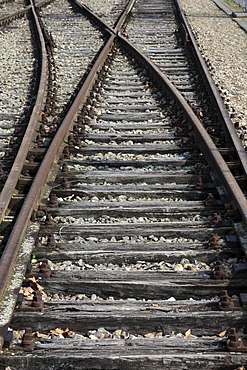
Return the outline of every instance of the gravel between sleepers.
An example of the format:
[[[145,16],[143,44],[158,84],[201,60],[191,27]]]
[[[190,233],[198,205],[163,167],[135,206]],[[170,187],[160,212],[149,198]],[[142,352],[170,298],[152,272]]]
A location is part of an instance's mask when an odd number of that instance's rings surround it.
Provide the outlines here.
[[[245,146],[247,146],[247,140],[243,136],[247,131],[247,94],[246,85],[247,69],[246,60],[247,54],[246,50],[247,36],[246,32],[243,30],[222,11],[216,6],[212,0],[180,0],[181,5],[190,24],[205,59],[207,58],[211,64],[211,73],[214,80],[219,86],[226,105],[234,124],[238,122],[240,127],[238,132],[242,139]]]

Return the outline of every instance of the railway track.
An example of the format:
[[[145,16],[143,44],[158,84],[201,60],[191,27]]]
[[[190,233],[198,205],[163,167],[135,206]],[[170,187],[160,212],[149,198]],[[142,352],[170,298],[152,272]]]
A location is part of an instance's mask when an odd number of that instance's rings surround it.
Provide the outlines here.
[[[3,49],[10,50],[12,52],[1,53],[1,101],[0,108],[1,130],[1,158],[0,162],[1,170],[1,191],[9,174],[9,171],[12,165],[24,134],[29,120],[32,114],[32,110],[35,102],[33,98],[37,93],[40,71],[39,66],[36,62],[39,51],[34,45],[37,41],[35,33],[32,27],[32,20],[24,14],[21,18],[18,17],[9,24],[1,23],[1,45]]]
[[[24,8],[25,8],[25,3],[24,1],[20,1],[16,2],[11,0],[4,0],[0,2],[0,18],[6,16],[7,16],[11,13],[13,13]]]
[[[193,44],[189,30],[179,34],[177,7],[171,3],[163,5],[166,11],[162,14],[162,2],[154,6],[130,3],[111,29],[77,2],[73,2],[73,9],[68,8],[64,0],[59,10],[56,1],[37,14],[48,56],[50,73],[48,83],[54,95],[45,97],[37,128],[38,135],[32,143],[18,183],[18,192],[6,208],[15,221],[4,235],[3,252],[0,262],[1,280],[1,342],[4,348],[0,358],[0,368],[37,369],[79,369],[146,368],[243,369],[246,364],[246,274],[247,266],[245,254],[246,200],[241,190],[246,182],[245,156],[236,134],[232,134],[228,118],[213,86],[200,67],[191,70],[192,60]],[[98,39],[90,56],[100,49],[93,65],[87,58],[84,69],[73,69],[79,53],[70,54],[70,49],[85,50],[86,57],[92,41],[66,48],[73,35],[78,35],[81,26],[85,34]],[[166,49],[154,42],[150,24],[153,20],[151,10],[165,25],[159,29]],[[139,17],[144,23],[146,32],[141,46],[138,40]],[[71,21],[70,33],[61,33],[68,16]],[[90,16],[90,25],[97,24],[96,37],[84,16]],[[146,56],[139,53],[132,43],[147,50]],[[58,94],[57,86],[62,85],[64,70],[68,78]],[[177,89],[160,70],[167,72]],[[3,214],[3,224],[11,225]],[[148,62],[149,53],[155,64]],[[105,41],[104,47],[99,43],[102,37]]]
[[[226,109],[221,100],[217,97],[218,93],[212,83],[212,79],[207,70],[202,75],[202,71],[205,67],[205,62],[200,56],[198,48],[190,37],[190,29],[186,33],[184,23],[186,21],[183,14],[177,13],[176,8],[180,9],[180,5],[176,3],[167,2],[166,6],[161,2],[156,3],[154,10],[150,4],[144,0],[137,3],[136,8],[133,12],[133,18],[129,23],[126,31],[129,40],[146,54],[169,78],[179,90],[211,135],[214,142],[219,149],[224,150],[229,153],[227,148],[238,147],[239,140],[235,131],[232,127],[232,123],[229,119]],[[153,21],[156,22],[154,27],[151,21],[154,11],[157,16]],[[154,35],[153,28],[159,29],[158,35]],[[214,109],[214,100],[216,96],[218,106]],[[244,168],[246,159],[244,154],[242,165]],[[141,32],[143,27],[146,33]],[[240,146],[238,152],[242,152]],[[210,109],[207,108],[210,103]]]

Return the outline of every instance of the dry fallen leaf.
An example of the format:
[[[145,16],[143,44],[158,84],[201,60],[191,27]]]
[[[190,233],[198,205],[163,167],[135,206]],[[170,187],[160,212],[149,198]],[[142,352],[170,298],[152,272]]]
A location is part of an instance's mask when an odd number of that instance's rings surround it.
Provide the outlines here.
[[[155,333],[150,332],[150,333],[145,334],[144,337],[147,338],[154,338],[155,337]]]
[[[23,334],[23,332],[18,331],[14,331],[13,334],[14,339],[17,340],[22,338]]]
[[[69,336],[74,334],[74,332],[68,328],[66,328],[63,333],[64,334]]]
[[[28,299],[32,300],[34,291],[31,287],[22,287],[20,290],[20,294],[21,292],[24,296],[25,300],[30,300]]]
[[[189,329],[185,332],[184,337],[184,338],[188,338],[191,334],[191,330]]]
[[[118,329],[114,331],[113,334],[117,335],[121,335],[122,331],[121,329]]]
[[[59,328],[57,328],[53,330],[50,330],[49,335],[55,335],[59,336],[63,335],[65,338],[69,338],[74,336],[74,331],[73,331],[68,328],[64,329],[66,330]]]
[[[226,335],[226,330],[222,331],[221,334],[220,332],[218,336],[222,338],[223,337]]]
[[[38,331],[37,330],[35,334],[37,338],[47,338],[47,334],[41,333]]]
[[[33,278],[29,278],[30,286],[35,290],[43,291],[41,290],[45,289],[40,285],[38,284],[35,278],[36,277],[31,277]]]
[[[60,328],[57,328],[53,330],[50,330],[50,334],[59,335],[63,334],[64,332],[64,330]]]
[[[161,332],[157,332],[155,336],[156,338],[160,338],[163,337],[163,333]]]
[[[153,302],[152,307],[158,307],[160,305],[156,303],[154,303]]]

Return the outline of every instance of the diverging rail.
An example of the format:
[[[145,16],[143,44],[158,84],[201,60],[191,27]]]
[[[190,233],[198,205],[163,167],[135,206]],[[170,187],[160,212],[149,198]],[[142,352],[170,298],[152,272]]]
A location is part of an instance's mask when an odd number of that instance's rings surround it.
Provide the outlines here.
[[[63,149],[63,143],[67,136],[71,123],[81,106],[86,102],[92,87],[96,81],[101,69],[105,66],[110,52],[117,41],[122,45],[143,65],[148,68],[150,72],[159,85],[169,93],[179,104],[186,118],[190,121],[193,126],[195,136],[208,162],[214,169],[231,198],[234,206],[240,213],[245,226],[247,226],[247,202],[242,192],[224,160],[218,150],[202,125],[182,96],[166,76],[152,63],[123,37],[119,33],[135,1],[131,1],[119,19],[114,29],[110,33],[109,38],[81,88],[66,116],[60,126],[46,153],[17,218],[14,228],[10,236],[0,262],[0,297],[2,300],[7,289],[7,285],[11,278],[16,259],[30,219],[32,214],[43,194],[43,189],[51,173],[52,166],[56,164]],[[24,147],[22,154],[23,159],[27,153],[30,141],[35,129],[35,124],[40,113],[43,100],[43,96],[45,88],[45,77],[42,77],[39,93],[39,102],[32,113],[33,124],[27,131],[27,138],[24,139],[21,148]],[[11,195],[10,186],[13,192],[21,170],[19,166],[13,165],[13,179],[10,175],[9,182],[9,191],[5,190],[0,200],[3,199],[0,203],[2,211],[2,219]],[[46,54],[43,38],[41,42],[44,61],[42,65],[44,76],[46,75]],[[5,327],[0,328],[0,337],[4,335]],[[32,6],[33,14],[37,18],[33,5]],[[40,35],[42,32],[38,27]],[[4,339],[0,339],[1,344]]]
[[[119,35],[119,39],[133,56],[143,65],[147,68],[162,88],[165,89],[174,97],[181,107],[186,117],[192,124],[196,138],[208,162],[218,175],[222,183],[233,201],[234,205],[239,211],[246,226],[247,226],[247,202],[243,193],[222,156],[205,129],[184,98],[176,88],[164,74],[143,54],[132,45],[123,36]]]
[[[25,234],[33,212],[37,206],[42,194],[43,188],[49,176],[52,167],[57,161],[63,149],[63,141],[65,140],[72,121],[82,104],[85,103],[92,87],[97,77],[97,73],[101,70],[106,61],[114,43],[117,33],[124,23],[135,1],[131,0],[127,5],[125,10],[121,15],[113,31],[92,68],[79,92],[75,98],[72,105],[60,126],[45,155],[24,202],[16,220],[12,231],[6,245],[0,261],[0,300],[4,301],[5,297],[10,294],[7,291],[13,272],[20,247]],[[27,130],[5,186],[1,194],[0,199],[1,221],[3,219],[14,191],[24,164],[40,113],[42,109],[43,102],[46,85],[47,65],[47,56],[45,47],[45,43],[33,2],[32,9],[40,39],[42,54],[42,71],[37,99]],[[8,322],[0,328],[0,346],[3,345],[4,332],[7,330]],[[26,267],[23,265],[23,274]]]

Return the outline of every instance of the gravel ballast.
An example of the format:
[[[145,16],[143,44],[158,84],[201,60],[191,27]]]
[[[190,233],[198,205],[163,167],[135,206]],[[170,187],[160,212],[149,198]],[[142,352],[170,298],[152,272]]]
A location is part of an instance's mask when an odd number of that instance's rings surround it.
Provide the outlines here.
[[[234,22],[210,0],[198,1],[200,0],[180,0],[181,5],[190,24],[205,59],[208,59],[207,63],[211,65],[211,73],[214,80],[218,86],[232,120],[236,127],[241,127],[238,131],[240,136],[242,133],[243,144],[247,146],[247,140],[243,137],[246,132],[247,103],[246,80],[247,75],[246,56],[246,46],[247,36],[245,31],[243,30]]]

